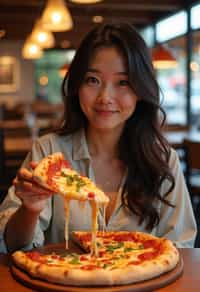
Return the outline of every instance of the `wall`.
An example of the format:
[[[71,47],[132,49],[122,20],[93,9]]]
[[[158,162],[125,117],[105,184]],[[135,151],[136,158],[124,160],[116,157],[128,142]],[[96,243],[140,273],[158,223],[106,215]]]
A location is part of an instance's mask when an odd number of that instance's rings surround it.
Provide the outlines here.
[[[26,60],[22,58],[21,53],[23,43],[18,41],[16,42],[12,41],[0,40],[0,57],[3,56],[10,56],[14,57],[18,60],[19,68],[19,85],[17,91],[13,92],[4,93],[0,92],[0,104],[5,102],[8,106],[12,106],[14,104],[18,102],[25,102],[29,103],[30,101],[34,99],[35,92],[34,85],[34,63],[30,60]]]

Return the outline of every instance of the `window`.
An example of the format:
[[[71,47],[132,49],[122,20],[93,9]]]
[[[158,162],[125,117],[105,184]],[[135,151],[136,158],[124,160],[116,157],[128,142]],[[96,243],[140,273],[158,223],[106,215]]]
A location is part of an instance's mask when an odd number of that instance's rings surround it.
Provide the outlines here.
[[[161,97],[162,105],[166,112],[167,116],[167,122],[169,123],[186,124],[187,120],[186,111],[186,40],[185,36],[183,36],[167,42],[165,45],[169,48],[175,57],[177,61],[177,66],[174,68],[157,70],[157,76],[159,84],[161,88]]]
[[[186,109],[186,38],[184,35],[187,31],[187,14],[184,10],[180,12],[175,14],[158,22],[155,27],[156,29],[156,39],[157,43],[161,43],[165,42],[164,44],[172,53],[176,59],[178,65],[174,68],[168,69],[157,70],[157,76],[159,84],[161,88],[161,96],[162,104],[166,112],[167,116],[167,123],[173,123],[184,124],[187,122]]]
[[[146,43],[149,47],[153,47],[155,39],[154,34],[154,28],[153,26],[149,26],[145,28],[140,31],[141,36],[142,36]]]
[[[191,8],[191,28],[194,29],[200,28],[200,4],[198,5],[197,5]]]
[[[35,61],[35,74],[36,98],[46,101],[50,103],[59,103],[62,101],[61,88],[62,81],[64,76],[61,74],[60,69],[64,64],[70,64],[73,58],[75,51],[73,50],[58,50],[54,49],[45,51],[43,57]]]
[[[185,34],[187,31],[187,15],[185,11],[181,11],[181,12],[175,14],[165,19],[158,22],[157,21],[156,28],[156,38],[157,42],[163,42],[181,35]]]
[[[192,123],[198,125],[199,128],[200,124],[200,31],[196,31],[194,32],[193,33],[193,41],[192,56],[190,65],[191,73],[191,95],[190,99],[191,111],[191,115]]]

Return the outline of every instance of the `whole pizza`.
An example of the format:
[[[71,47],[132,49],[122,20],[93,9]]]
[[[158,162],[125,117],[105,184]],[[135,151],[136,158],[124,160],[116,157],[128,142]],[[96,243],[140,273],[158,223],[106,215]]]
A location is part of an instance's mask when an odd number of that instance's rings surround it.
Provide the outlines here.
[[[66,248],[65,252],[60,254],[56,252],[46,253],[36,250],[26,252],[22,251],[17,251],[12,254],[13,261],[18,267],[27,272],[30,276],[54,283],[66,285],[83,286],[121,285],[140,282],[157,277],[175,268],[179,261],[179,252],[170,240],[163,238],[159,238],[149,234],[135,231],[99,231],[97,219],[100,205],[105,209],[110,200],[104,192],[97,187],[90,179],[72,169],[68,161],[65,160],[63,154],[59,152],[48,156],[42,159],[34,170],[33,175],[34,180],[39,184],[61,195],[64,199],[64,203],[66,218],[65,236],[66,242]],[[81,231],[77,231],[72,234],[73,239],[85,252],[81,254],[71,252],[68,248],[68,227],[70,200],[89,201],[92,211],[92,223],[91,232]]]
[[[97,237],[98,255],[91,254],[91,232],[81,232],[74,232],[74,238],[85,251],[83,254],[73,253],[67,251],[61,254],[55,252],[46,254],[36,251],[25,252],[21,251],[16,251],[12,256],[16,265],[24,270],[34,277],[39,278],[51,282],[66,285],[85,286],[122,285],[139,282],[154,278],[175,268],[179,260],[179,254],[172,242],[164,238],[159,238],[145,233],[124,231],[114,232],[107,232],[97,231]]]

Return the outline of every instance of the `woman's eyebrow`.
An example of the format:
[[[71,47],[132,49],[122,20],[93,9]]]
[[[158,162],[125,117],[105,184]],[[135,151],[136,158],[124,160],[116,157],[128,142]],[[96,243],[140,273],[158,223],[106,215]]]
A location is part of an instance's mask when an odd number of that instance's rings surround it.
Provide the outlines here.
[[[114,74],[119,75],[126,75],[127,77],[128,73],[129,72],[123,71],[121,72],[117,72]]]
[[[97,73],[101,73],[99,70],[91,68],[88,68],[86,72]]]
[[[93,68],[88,68],[86,72],[89,73],[100,73],[102,72],[98,70]],[[128,73],[126,71],[122,71],[120,72],[115,72],[114,75],[126,75],[127,77]]]

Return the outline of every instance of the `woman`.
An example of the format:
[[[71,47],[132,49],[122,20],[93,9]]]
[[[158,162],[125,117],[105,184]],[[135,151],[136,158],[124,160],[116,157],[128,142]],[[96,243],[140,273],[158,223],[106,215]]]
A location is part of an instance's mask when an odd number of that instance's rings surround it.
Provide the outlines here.
[[[14,186],[10,188],[8,196],[1,207],[2,215],[1,248],[4,252],[22,248],[26,249],[51,242],[60,242],[64,240],[64,213],[62,199],[37,185],[32,181],[32,176],[29,166],[31,161],[38,161],[43,157],[54,152],[61,151],[70,162],[72,167],[94,180],[109,196],[110,202],[106,212],[106,230],[138,230],[169,238],[180,247],[192,247],[194,242],[196,233],[196,226],[190,201],[176,152],[170,148],[166,140],[162,135],[160,117],[163,112],[159,103],[159,87],[155,78],[151,60],[148,49],[140,36],[130,24],[106,24],[98,27],[90,32],[82,42],[71,65],[68,73],[63,83],[63,90],[65,102],[65,120],[58,132],[41,137],[34,144],[14,182]],[[70,216],[70,230],[89,230],[91,225],[90,208],[88,204],[82,209],[77,202],[73,201],[71,205]],[[100,228],[104,225],[102,212],[99,217]]]

